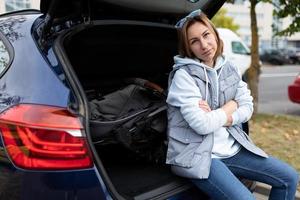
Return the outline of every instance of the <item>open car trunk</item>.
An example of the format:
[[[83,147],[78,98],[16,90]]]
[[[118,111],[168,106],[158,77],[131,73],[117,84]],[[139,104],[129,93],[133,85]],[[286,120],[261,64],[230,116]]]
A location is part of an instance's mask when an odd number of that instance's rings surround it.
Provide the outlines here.
[[[139,78],[151,81],[164,89],[167,89],[168,74],[171,70],[173,62],[173,57],[177,51],[177,34],[175,29],[170,26],[145,22],[127,21],[98,21],[93,23],[94,25],[68,35],[64,40],[64,46],[67,55],[89,101],[98,98],[100,102],[102,97],[113,92],[126,85],[126,79],[131,78]],[[94,127],[95,120],[91,119],[90,128],[90,132],[98,155],[108,176],[106,181],[111,181],[113,186],[108,190],[115,191],[126,199],[164,199],[181,191],[186,190],[191,187],[187,182],[172,174],[169,167],[165,163],[166,147],[167,143],[166,128],[155,135],[151,135],[151,133],[144,134],[147,130],[142,130],[138,133],[143,135],[143,143],[142,147],[136,146],[124,145],[124,141],[120,142],[113,133],[102,133],[101,125],[105,126],[105,123]],[[165,110],[159,114],[159,122],[167,123]],[[148,134],[150,139],[146,139]]]

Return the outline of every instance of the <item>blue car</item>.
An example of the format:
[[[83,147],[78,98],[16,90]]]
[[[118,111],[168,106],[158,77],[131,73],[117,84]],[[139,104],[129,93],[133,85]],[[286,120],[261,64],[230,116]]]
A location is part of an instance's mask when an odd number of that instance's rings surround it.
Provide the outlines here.
[[[165,105],[158,106],[153,112],[142,106],[138,113],[132,114],[130,110],[137,110],[134,106],[123,105],[121,110],[127,110],[121,119],[105,120],[99,118],[110,114],[97,110],[97,105],[101,104],[105,98],[111,98],[103,105],[109,105],[122,100],[125,91],[133,92],[127,85],[133,85],[133,81],[141,83],[150,83],[149,89],[139,88],[159,100],[163,99],[163,90],[167,88],[167,81],[177,49],[177,36],[174,25],[177,20],[193,9],[202,8],[210,18],[215,14],[225,1],[162,0],[113,0],[41,0],[41,10],[25,10],[0,15],[0,191],[0,200],[95,200],[114,199],[118,200],[131,199],[139,200],[152,199],[208,199],[185,180],[175,176],[164,162],[166,151],[165,123]],[[145,123],[145,116],[151,118],[151,127],[146,123],[137,126],[139,120]],[[113,98],[116,91],[123,91],[121,96]],[[154,122],[160,123],[159,130],[154,130]],[[130,130],[123,127],[124,122],[130,125]],[[129,123],[134,120],[135,126]]]

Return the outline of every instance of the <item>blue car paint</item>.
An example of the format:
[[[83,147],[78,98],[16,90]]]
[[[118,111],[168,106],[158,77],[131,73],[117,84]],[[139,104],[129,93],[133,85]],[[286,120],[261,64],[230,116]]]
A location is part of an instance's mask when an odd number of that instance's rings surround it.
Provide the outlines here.
[[[5,19],[7,23],[11,21],[19,21],[19,23],[11,23],[12,25],[5,29],[1,26],[0,31],[4,33],[14,48],[14,58],[8,71],[1,77],[0,84],[0,92],[6,95],[7,100],[12,98],[16,101],[6,100],[4,104],[12,103],[9,105],[3,105],[0,101],[0,111],[10,105],[20,103],[27,103],[51,105],[62,107],[67,107],[70,91],[61,81],[43,58],[37,48],[31,34],[31,27],[37,16],[30,16],[23,15],[25,16],[18,16],[18,20],[16,20],[12,17]],[[35,86],[39,84],[39,88]]]
[[[96,174],[96,169],[94,168],[86,170],[74,171],[50,172],[25,171],[10,167],[3,167],[1,163],[0,176],[1,185],[0,190],[0,199],[10,200],[8,199],[37,200],[43,199],[44,200],[64,200],[73,199],[84,200],[88,199],[93,200],[100,200],[111,199],[108,194],[103,188]]]
[[[60,67],[58,66],[49,66],[37,48],[31,34],[31,28],[34,21],[38,16],[36,15],[22,15],[20,16],[5,18],[0,21],[0,24],[6,23],[5,26],[0,26],[1,33],[5,35],[13,47],[14,51],[12,64],[4,75],[0,78],[0,112],[16,104],[22,103],[41,104],[63,107],[67,108],[70,96],[70,89],[62,82],[53,69]],[[54,200],[67,200],[71,199],[86,200],[112,199],[108,193],[103,181],[96,168],[81,170],[59,171],[41,171],[23,170],[14,166],[8,157],[4,148],[2,138],[0,141],[0,199],[10,200]]]
[[[37,46],[32,34],[32,28],[35,21],[40,15],[20,15],[0,19],[0,25],[6,24],[0,27],[0,32],[8,39],[14,50],[12,53],[13,59],[8,71],[0,78],[0,113],[12,106],[20,103],[41,104],[57,106],[67,108],[70,100],[73,96],[70,88],[63,78],[63,71],[56,58],[51,47],[44,52],[38,50]],[[114,199],[110,195],[98,170],[95,166],[92,168],[83,170],[51,171],[24,170],[14,166],[7,155],[1,137],[0,144],[0,200],[54,200],[68,200],[72,199],[81,200],[105,200]],[[197,195],[193,197],[189,191],[167,198],[170,200],[177,200],[198,199]]]

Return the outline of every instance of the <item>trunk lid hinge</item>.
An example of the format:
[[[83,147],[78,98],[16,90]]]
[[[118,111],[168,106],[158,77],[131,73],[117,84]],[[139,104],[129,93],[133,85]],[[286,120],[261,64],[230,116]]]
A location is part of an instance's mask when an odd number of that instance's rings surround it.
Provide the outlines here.
[[[44,50],[46,46],[46,41],[48,38],[50,34],[51,29],[54,17],[55,17],[55,11],[59,4],[60,0],[54,0],[52,1],[51,1],[48,12],[47,12],[45,17],[44,19],[44,23],[41,25],[40,30],[40,36],[39,43],[42,49]]]
[[[90,24],[91,22],[91,9],[90,2],[91,1],[87,0],[85,4],[81,5],[83,6],[83,12],[82,10],[83,16],[82,14],[83,19],[83,23],[86,24]]]

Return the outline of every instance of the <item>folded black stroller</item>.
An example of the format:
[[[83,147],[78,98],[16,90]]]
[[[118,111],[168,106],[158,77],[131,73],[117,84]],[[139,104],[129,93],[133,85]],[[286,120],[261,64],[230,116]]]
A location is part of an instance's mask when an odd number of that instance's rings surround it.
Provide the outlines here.
[[[120,143],[129,148],[135,150],[151,145],[151,141],[153,141],[159,137],[165,137],[165,133],[167,124],[166,115],[166,96],[162,88],[156,84],[143,79],[135,78],[126,80],[126,85],[118,90],[103,96],[99,99],[94,99],[90,101],[90,124],[92,136],[94,142],[103,144],[112,143]]]

